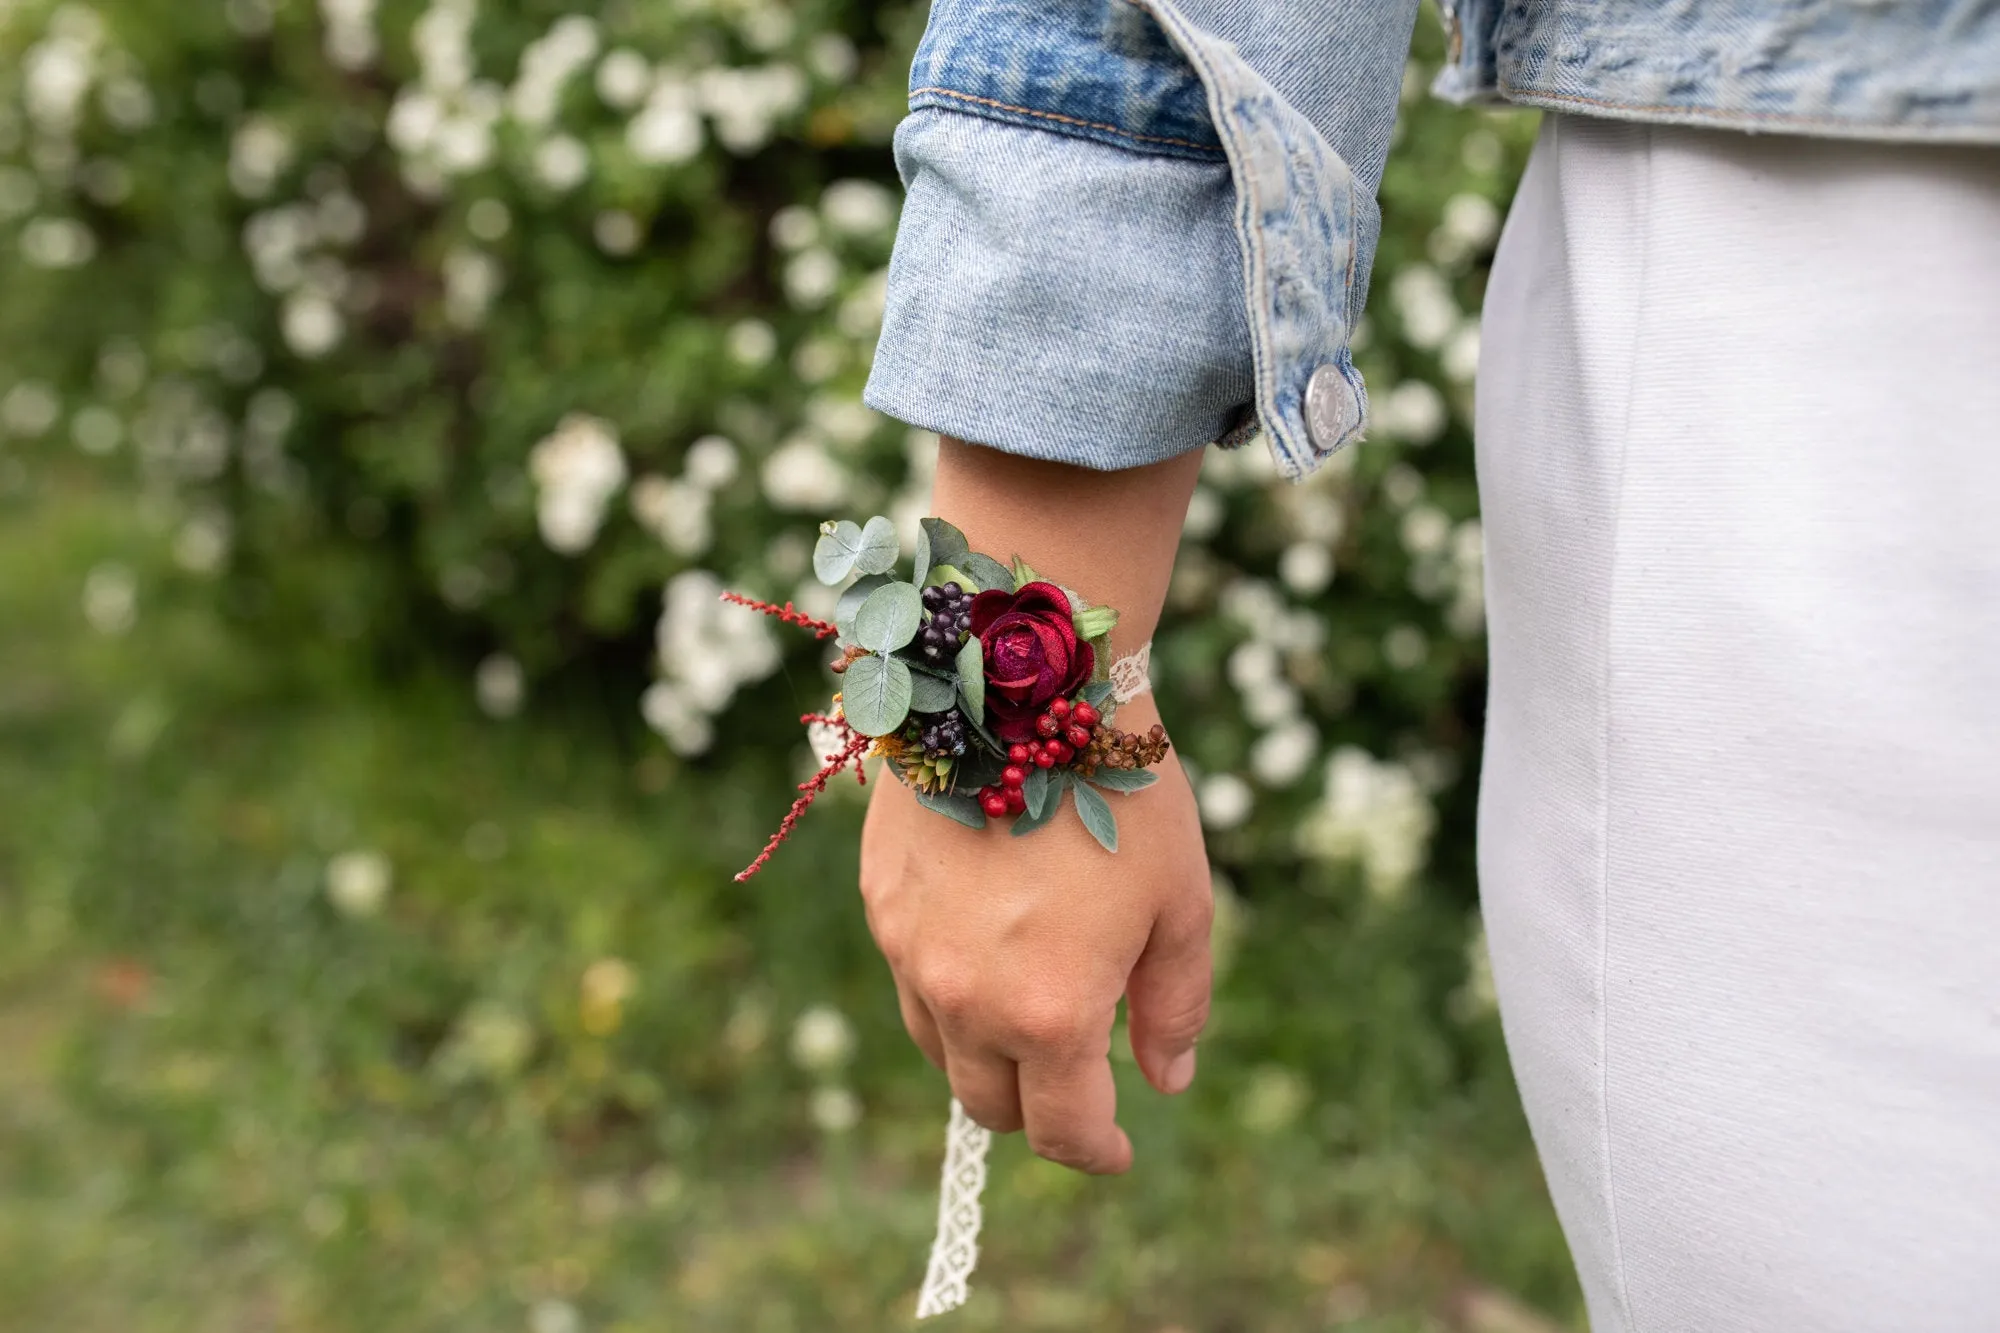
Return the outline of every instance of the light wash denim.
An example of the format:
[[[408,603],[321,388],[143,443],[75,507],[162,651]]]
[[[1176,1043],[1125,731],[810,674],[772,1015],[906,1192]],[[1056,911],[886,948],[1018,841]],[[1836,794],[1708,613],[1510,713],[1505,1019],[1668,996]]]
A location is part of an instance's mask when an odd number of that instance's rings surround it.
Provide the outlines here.
[[[908,191],[867,402],[893,417],[1013,452],[1104,469],[1135,466],[1261,430],[1286,475],[1301,477],[1362,432],[1368,400],[1348,346],[1365,301],[1379,225],[1375,196],[1392,130],[1417,0],[936,0],[910,79],[912,114],[896,134],[897,161]],[[1444,5],[1452,53],[1434,88],[1451,100],[1514,103],[1638,120],[1838,137],[2000,144],[2000,0],[1460,0]]]

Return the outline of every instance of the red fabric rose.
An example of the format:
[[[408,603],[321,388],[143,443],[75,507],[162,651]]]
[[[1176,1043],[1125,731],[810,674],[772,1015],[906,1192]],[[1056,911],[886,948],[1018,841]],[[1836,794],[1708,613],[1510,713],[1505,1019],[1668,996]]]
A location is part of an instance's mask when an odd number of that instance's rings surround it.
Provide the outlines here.
[[[984,662],[986,719],[990,730],[1003,743],[1024,742],[1035,738],[1035,719],[1055,697],[1069,698],[1089,681],[1094,669],[1094,649],[1076,636],[1069,599],[1058,587],[1045,582],[1029,582],[1013,594],[995,589],[979,593],[972,602],[970,632],[981,641]]]

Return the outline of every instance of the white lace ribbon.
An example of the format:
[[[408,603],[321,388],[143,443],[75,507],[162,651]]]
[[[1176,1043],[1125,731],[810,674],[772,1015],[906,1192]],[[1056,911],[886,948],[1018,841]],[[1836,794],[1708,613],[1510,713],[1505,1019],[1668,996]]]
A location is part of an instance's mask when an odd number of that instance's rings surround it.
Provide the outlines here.
[[[978,1238],[983,1222],[981,1196],[987,1177],[987,1157],[992,1133],[973,1122],[955,1097],[950,1104],[937,1226],[925,1277],[918,1296],[917,1317],[922,1320],[963,1306],[978,1256]],[[1114,700],[1122,706],[1150,690],[1150,641],[1135,652],[1117,660],[1110,669]]]
[[[977,1240],[982,1224],[981,1194],[987,1175],[986,1158],[991,1139],[991,1132],[973,1122],[955,1097],[951,1102],[936,1235],[918,1301],[917,1318],[927,1318],[960,1307],[967,1298],[968,1284],[978,1258]]]

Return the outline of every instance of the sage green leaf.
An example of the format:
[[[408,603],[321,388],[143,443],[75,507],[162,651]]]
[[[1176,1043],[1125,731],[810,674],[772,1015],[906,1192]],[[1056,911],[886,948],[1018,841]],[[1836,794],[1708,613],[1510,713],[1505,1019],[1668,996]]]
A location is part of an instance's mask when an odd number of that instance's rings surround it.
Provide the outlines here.
[[[1104,797],[1086,783],[1076,783],[1074,789],[1078,812],[1087,829],[1108,852],[1116,853],[1118,838],[1115,816]]]
[[[1076,612],[1073,616],[1073,626],[1078,637],[1087,641],[1100,639],[1107,635],[1117,623],[1118,614],[1115,609],[1105,606],[1092,606]]]
[[[842,689],[842,712],[850,726],[864,735],[880,737],[894,731],[907,719],[912,693],[912,676],[906,664],[887,656],[871,655],[858,658],[847,668]]]
[[[1099,768],[1089,781],[1100,789],[1119,792],[1134,792],[1154,784],[1160,779],[1158,773],[1150,769],[1123,769]]]
[[[998,590],[1012,593],[1016,586],[1012,573],[1007,566],[993,558],[976,552],[967,552],[954,562],[979,591]]]
[[[925,672],[912,674],[911,711],[922,713],[942,713],[952,708],[957,696],[953,681]]]
[[[889,653],[906,646],[916,635],[922,616],[921,594],[913,584],[889,581],[865,597],[854,618],[855,641],[872,652]]]
[[[885,574],[892,571],[900,554],[900,546],[891,520],[879,515],[869,519],[866,525],[860,531],[860,542],[853,567],[863,574]]]
[[[1081,697],[1102,713],[1107,703],[1112,697],[1115,691],[1115,685],[1107,679],[1094,681],[1086,686],[1081,692]]]
[[[976,590],[967,576],[955,566],[949,563],[932,564],[927,579],[923,582],[928,586],[940,586],[946,583],[956,582],[962,590]]]
[[[813,565],[815,574],[824,584],[836,584],[853,571],[863,546],[863,529],[849,520],[829,521],[821,525],[819,538],[814,548]]]
[[[868,575],[857,580],[841,593],[836,606],[834,619],[842,640],[852,641],[854,637],[854,619],[864,601],[873,591],[892,581],[887,575]]]
[[[1042,827],[1052,820],[1061,808],[1063,795],[1069,784],[1068,774],[1051,775],[1048,796],[1041,815],[1037,816],[1025,812],[1015,818],[1011,831],[1013,836],[1023,836]]]
[[[947,795],[916,790],[918,803],[928,809],[947,816],[971,828],[980,829],[985,826],[986,817],[982,808],[974,797],[960,795]]]
[[[1039,581],[1039,575],[1017,555],[1013,561],[1011,572],[1016,590],[1029,583]]]
[[[967,715],[975,726],[982,726],[984,721],[984,679],[983,646],[976,637],[968,637],[959,649],[956,659],[958,692]]]
[[[968,551],[968,545],[961,531],[941,518],[929,517],[921,520],[916,545],[916,567],[912,579],[921,587],[928,582],[943,582],[948,580],[929,577],[936,566],[951,564]]]
[[[1026,813],[1037,818],[1042,816],[1051,793],[1052,784],[1050,771],[1030,765],[1023,787],[1023,795],[1026,802]]]

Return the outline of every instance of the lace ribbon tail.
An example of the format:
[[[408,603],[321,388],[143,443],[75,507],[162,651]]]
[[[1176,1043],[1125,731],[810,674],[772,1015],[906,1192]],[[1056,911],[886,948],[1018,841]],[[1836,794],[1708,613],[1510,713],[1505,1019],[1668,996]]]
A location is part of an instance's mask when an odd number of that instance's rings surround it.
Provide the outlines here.
[[[920,1320],[956,1309],[967,1299],[968,1284],[978,1258],[977,1242],[982,1223],[981,1195],[987,1174],[986,1158],[992,1134],[971,1120],[955,1097],[951,1102],[937,1227],[926,1275],[918,1297],[917,1316]]]

